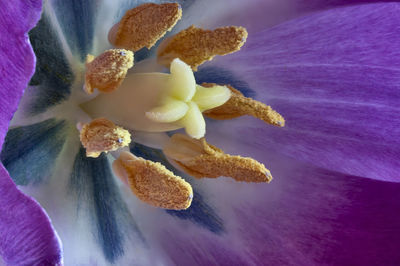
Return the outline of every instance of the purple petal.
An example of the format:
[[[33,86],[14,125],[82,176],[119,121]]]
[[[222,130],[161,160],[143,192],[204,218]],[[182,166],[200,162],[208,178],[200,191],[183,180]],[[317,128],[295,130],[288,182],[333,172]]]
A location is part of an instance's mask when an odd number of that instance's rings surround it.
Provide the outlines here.
[[[227,233],[219,236],[186,224],[177,224],[165,227],[160,233],[160,243],[175,265],[362,265],[397,265],[400,261],[398,250],[400,243],[400,218],[397,214],[400,210],[400,184],[355,177],[321,169],[291,159],[272,155],[266,156],[261,143],[255,143],[250,147],[235,145],[234,149],[243,148],[258,159],[267,161],[275,178],[270,184],[260,185],[241,183],[234,183],[228,179],[220,179],[207,182],[209,198],[214,199],[214,204],[220,207],[220,214],[224,216]]]
[[[49,219],[40,206],[31,198],[26,196],[17,189],[4,168],[0,165],[0,204],[1,208],[0,215],[0,254],[8,265],[56,265],[62,262],[60,243],[56,234],[49,221]]]
[[[26,33],[30,29],[35,25],[40,15],[41,3],[38,1],[17,1],[13,3],[2,2],[0,6],[1,13],[0,28],[0,47],[1,51],[0,58],[1,81],[0,88],[0,104],[1,108],[0,125],[0,146],[2,146],[9,122],[17,108],[18,103],[29,80],[33,73],[35,60]],[[29,14],[25,14],[27,9],[34,11]]]
[[[263,139],[270,151],[274,151],[336,171],[382,180],[399,181],[400,161],[400,120],[398,103],[400,99],[400,53],[398,47],[400,37],[398,33],[400,22],[397,11],[400,7],[400,3],[386,3],[354,6],[321,12],[285,23],[251,36],[242,52],[217,59],[215,64],[232,70],[236,75],[254,89],[256,94],[255,98],[270,104],[286,118],[287,126],[283,129],[272,128],[245,118],[237,131],[239,137]]]
[[[32,199],[24,195],[17,189],[4,168],[0,165],[0,254],[5,263],[12,265],[55,265],[61,262],[61,251],[60,244],[47,216],[39,205]],[[0,91],[0,146],[2,146],[9,123],[27,84],[33,73],[35,60],[26,32],[32,28],[39,18],[41,9],[41,1],[25,1],[0,2],[0,70],[1,74]]]
[[[228,5],[225,1],[201,0],[203,1],[194,1],[188,9],[183,11],[183,20],[176,27],[180,30],[192,24],[208,28],[212,28],[220,26],[234,25],[246,27],[249,33],[254,33],[282,22],[312,12],[331,8],[339,6],[353,5],[362,3],[383,2],[375,0],[250,0],[246,1],[238,0],[231,0]]]

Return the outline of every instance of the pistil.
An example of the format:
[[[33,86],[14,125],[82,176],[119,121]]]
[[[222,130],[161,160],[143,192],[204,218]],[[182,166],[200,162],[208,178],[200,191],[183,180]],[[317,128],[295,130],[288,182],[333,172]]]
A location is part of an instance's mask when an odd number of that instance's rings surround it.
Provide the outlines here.
[[[189,65],[179,59],[175,59],[171,64],[171,73],[169,79],[168,97],[164,98],[161,106],[154,108],[146,113],[146,116],[153,121],[164,123],[171,122],[175,122],[179,125],[185,128],[186,132],[194,138],[202,138],[205,134],[206,128],[203,116],[202,111],[222,105],[230,98],[231,94],[228,88],[220,86],[213,86],[216,88],[204,88],[196,84],[194,75]]]
[[[151,73],[131,74],[126,77],[125,81],[119,89],[107,94],[101,94],[92,100],[81,105],[86,112],[93,117],[106,117],[118,124],[131,129],[154,132],[168,131],[177,129],[184,128],[189,135],[195,138],[200,138],[204,136],[206,131],[205,123],[202,112],[211,108],[224,104],[231,96],[231,92],[227,87],[217,85],[210,88],[206,88],[196,84],[193,72],[189,66],[179,59],[175,59],[171,64],[171,74],[157,73]]]

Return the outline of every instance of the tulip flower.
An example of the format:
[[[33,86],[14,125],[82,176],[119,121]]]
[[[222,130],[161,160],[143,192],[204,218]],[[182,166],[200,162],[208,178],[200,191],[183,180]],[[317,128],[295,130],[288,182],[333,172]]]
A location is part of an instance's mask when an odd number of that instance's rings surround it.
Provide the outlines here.
[[[179,1],[168,4],[163,1],[108,1],[15,0],[0,2],[0,160],[0,265],[366,265],[398,265],[400,261],[400,120],[397,104],[400,100],[399,65],[399,2],[359,0],[321,0]]]

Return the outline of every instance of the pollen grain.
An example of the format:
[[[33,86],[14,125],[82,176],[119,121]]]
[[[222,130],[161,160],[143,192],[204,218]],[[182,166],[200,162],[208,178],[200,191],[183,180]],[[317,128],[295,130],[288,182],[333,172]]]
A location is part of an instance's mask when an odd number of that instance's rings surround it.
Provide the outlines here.
[[[223,120],[230,119],[238,117],[245,115],[249,115],[259,119],[269,124],[280,127],[284,127],[285,123],[285,119],[279,113],[274,110],[269,106],[263,103],[248,97],[245,97],[241,92],[229,85],[225,85],[232,91],[231,96],[229,100],[222,105],[218,107],[205,111],[204,113],[207,117],[219,120]],[[207,87],[212,87],[217,84],[211,83],[203,83],[202,86]]]
[[[235,156],[227,154],[215,146],[208,144],[204,138],[197,140],[182,134],[174,134],[163,150],[167,157],[171,159],[184,170],[188,174],[198,178],[202,178],[206,177],[211,178],[216,178],[222,176],[230,177],[238,181],[261,183],[259,182],[270,182],[272,179],[270,172],[264,165],[251,158],[247,157]]]
[[[166,3],[162,4],[146,3],[127,11],[119,23],[112,28],[109,33],[109,40],[114,46],[136,51],[144,47],[151,48],[158,40],[164,36],[166,32],[171,30],[182,16],[182,10],[179,4],[175,3]]]
[[[109,92],[113,91],[118,88],[123,81],[126,75],[128,70],[133,66],[133,53],[130,51],[122,49],[111,49],[106,51],[100,55],[96,57],[89,54],[86,59],[85,89],[88,94],[92,94],[95,88],[102,92]]]
[[[83,125],[80,131],[80,140],[82,144],[86,149],[86,156],[95,158],[99,156],[103,152],[115,151],[119,148],[123,147],[128,146],[131,141],[131,137],[130,133],[126,130],[116,125],[112,122],[104,118],[99,118],[94,120],[87,124]]]
[[[175,175],[161,164],[157,162],[153,162],[136,156],[128,152],[122,152],[120,156],[113,164],[114,173],[122,179],[125,183],[129,185],[133,193],[141,200],[153,206],[168,209],[180,210],[188,208],[191,204],[193,196],[193,191],[190,184],[180,177]]]
[[[208,60],[210,60],[217,55],[225,55],[240,50],[246,40],[248,33],[244,27],[231,26],[218,28],[214,30],[206,30],[192,26],[165,40],[160,44],[157,53],[159,63],[168,67],[174,58],[179,58],[183,61],[191,66],[194,71],[196,71],[198,66]]]

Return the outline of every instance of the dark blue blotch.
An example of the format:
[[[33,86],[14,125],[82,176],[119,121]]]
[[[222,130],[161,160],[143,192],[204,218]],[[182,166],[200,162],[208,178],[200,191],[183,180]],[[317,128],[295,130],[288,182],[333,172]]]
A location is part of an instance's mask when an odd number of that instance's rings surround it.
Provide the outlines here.
[[[28,112],[35,114],[43,112],[48,108],[68,99],[71,92],[71,85],[74,79],[74,76],[63,53],[61,45],[55,33],[51,27],[48,18],[42,14],[42,18],[34,29],[30,31],[29,35],[32,46],[37,58],[35,73],[30,82],[34,87],[29,88],[30,90],[34,90],[35,97],[28,108]]]
[[[159,162],[168,168],[173,167],[167,160],[162,151],[159,149],[152,148],[138,143],[132,143],[130,146],[130,151],[137,156],[142,157],[142,158],[156,162]]]
[[[45,178],[50,176],[55,162],[66,140],[68,127],[68,123],[64,120],[49,119],[40,123],[21,127],[14,128],[8,131],[1,154],[1,160],[16,184],[20,185],[37,184],[41,183]]]
[[[192,203],[190,207],[186,210],[181,211],[171,210],[167,210],[167,214],[168,213],[181,219],[189,220],[201,226],[206,228],[210,231],[214,233],[219,234],[224,231],[224,227],[222,219],[219,217],[209,205],[205,203],[205,201],[200,193],[198,193],[194,188],[194,195]]]
[[[83,61],[92,48],[94,32],[94,18],[96,7],[99,3],[97,0],[70,0],[66,1],[58,1],[54,3],[54,8],[61,27],[67,41],[73,52],[79,54],[81,60]],[[108,34],[108,32],[104,32],[103,34]]]
[[[219,234],[224,232],[224,226],[223,221],[218,215],[212,208],[211,206],[207,204],[205,200],[199,192],[194,182],[192,182],[194,193],[194,197],[191,206],[186,210],[177,211],[171,210],[165,211],[169,214],[181,219],[185,220],[189,220],[194,223],[214,233]],[[145,159],[154,161],[162,164],[177,175],[183,177],[187,180],[189,179],[186,175],[175,168],[175,167],[170,164],[161,150],[152,148],[136,143],[135,143],[129,147],[132,153]]]
[[[107,157],[103,154],[97,158],[88,158],[85,153],[85,149],[81,147],[75,159],[71,176],[70,185],[70,192],[76,194],[79,203],[78,208],[83,204],[87,204],[93,220],[98,240],[106,259],[112,263],[114,262],[124,254],[124,232],[129,234],[130,230],[134,230],[140,235],[124,202],[114,181]],[[121,226],[125,227],[123,232]]]
[[[246,82],[238,78],[229,70],[218,67],[200,67],[198,71],[194,73],[197,84],[202,84],[203,82],[208,83],[214,83],[222,85],[229,85],[233,87],[243,93],[246,97],[250,97],[254,98],[256,94],[249,86]]]
[[[181,6],[183,10],[183,15],[184,13],[184,11],[192,5],[196,0],[181,0],[177,2],[181,5]]]
[[[158,41],[157,44],[150,49],[149,49],[145,47],[135,52],[134,57],[135,63],[137,63],[148,58],[149,58],[155,54],[158,44],[162,41]]]

